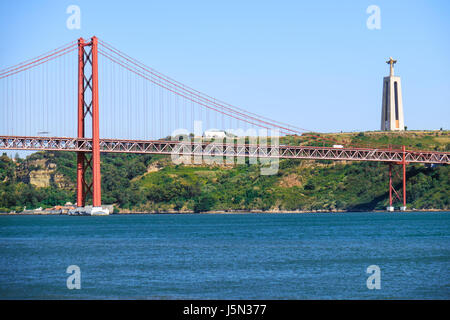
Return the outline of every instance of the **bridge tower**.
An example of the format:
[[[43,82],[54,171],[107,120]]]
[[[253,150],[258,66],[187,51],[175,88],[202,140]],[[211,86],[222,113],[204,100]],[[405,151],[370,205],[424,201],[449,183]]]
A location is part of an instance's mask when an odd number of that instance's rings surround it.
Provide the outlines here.
[[[86,119],[89,113],[92,120],[92,146],[90,158],[87,152],[78,152],[77,157],[77,207],[84,207],[86,204],[86,197],[89,192],[92,196],[92,203],[93,205],[92,214],[97,211],[101,211],[101,187],[100,164],[99,124],[99,105],[98,82],[98,40],[94,35],[88,43],[82,37],[78,41],[78,124],[77,137],[80,139],[86,138],[86,132],[85,127],[86,123]],[[90,183],[86,180],[86,171],[89,167],[92,171],[92,179]]]

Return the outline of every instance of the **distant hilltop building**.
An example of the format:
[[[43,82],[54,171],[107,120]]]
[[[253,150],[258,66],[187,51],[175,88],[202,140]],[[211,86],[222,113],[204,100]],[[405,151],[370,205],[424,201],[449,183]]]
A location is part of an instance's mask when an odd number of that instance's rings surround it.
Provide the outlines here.
[[[212,129],[204,132],[204,137],[207,138],[225,138],[227,137],[227,133],[225,131],[221,130]]]
[[[405,129],[404,124],[404,116],[403,109],[401,85],[401,81],[399,76],[394,76],[394,64],[398,61],[391,58],[385,62],[390,65],[390,75],[383,78],[383,97],[382,102],[381,125],[381,131],[402,131]]]

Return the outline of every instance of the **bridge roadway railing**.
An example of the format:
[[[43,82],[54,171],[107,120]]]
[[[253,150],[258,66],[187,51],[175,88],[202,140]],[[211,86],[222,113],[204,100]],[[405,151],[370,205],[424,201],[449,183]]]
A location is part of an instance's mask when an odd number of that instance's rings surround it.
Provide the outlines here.
[[[392,162],[396,163],[403,161],[403,151],[398,149],[342,148],[303,146],[222,143],[206,142],[188,142],[157,140],[132,140],[100,139],[100,152],[161,154],[190,156],[237,157],[248,157],[292,159],[364,161]],[[39,137],[0,136],[0,149],[9,150],[37,150],[87,152],[92,152],[92,139],[87,138]],[[450,153],[446,152],[422,151],[405,150],[405,161],[409,163],[450,164]]]

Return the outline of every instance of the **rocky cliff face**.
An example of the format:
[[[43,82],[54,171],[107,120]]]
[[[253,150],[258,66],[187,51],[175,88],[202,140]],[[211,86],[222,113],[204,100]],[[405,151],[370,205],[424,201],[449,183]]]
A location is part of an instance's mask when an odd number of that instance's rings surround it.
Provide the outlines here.
[[[17,173],[18,179],[26,183],[29,183],[37,187],[48,187],[53,185],[59,188],[69,190],[74,187],[72,183],[65,177],[61,174],[56,171],[56,164],[49,159],[37,159],[35,160],[26,161],[20,165]]]

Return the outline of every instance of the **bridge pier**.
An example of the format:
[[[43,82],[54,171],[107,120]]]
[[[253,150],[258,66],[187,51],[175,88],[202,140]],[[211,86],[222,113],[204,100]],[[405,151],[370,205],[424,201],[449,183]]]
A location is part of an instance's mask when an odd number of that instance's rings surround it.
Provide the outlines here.
[[[399,207],[400,211],[406,211],[406,154],[406,147],[402,145],[402,161],[395,163],[390,162],[389,165],[389,206],[385,208],[388,212],[392,212],[396,209],[393,206],[393,194],[395,198],[402,202],[403,206]],[[402,165],[402,178],[401,176],[402,184],[402,198],[397,191],[393,186],[393,171],[394,165]]]
[[[88,159],[85,152],[78,151],[77,158],[77,207],[86,207],[86,197],[88,193],[92,194],[93,209],[92,212],[101,210],[101,186],[100,163],[99,112],[98,73],[98,52],[97,48],[98,44],[97,39],[94,35],[87,44],[82,37],[78,41],[78,129],[77,138],[85,138],[85,124],[86,116],[90,113],[92,121],[92,148],[90,160]],[[89,167],[92,171],[92,181],[89,185],[86,180],[86,169]],[[86,102],[86,91],[91,90],[90,102]],[[86,64],[91,66],[90,73],[85,70]],[[90,46],[90,51],[85,50]]]

